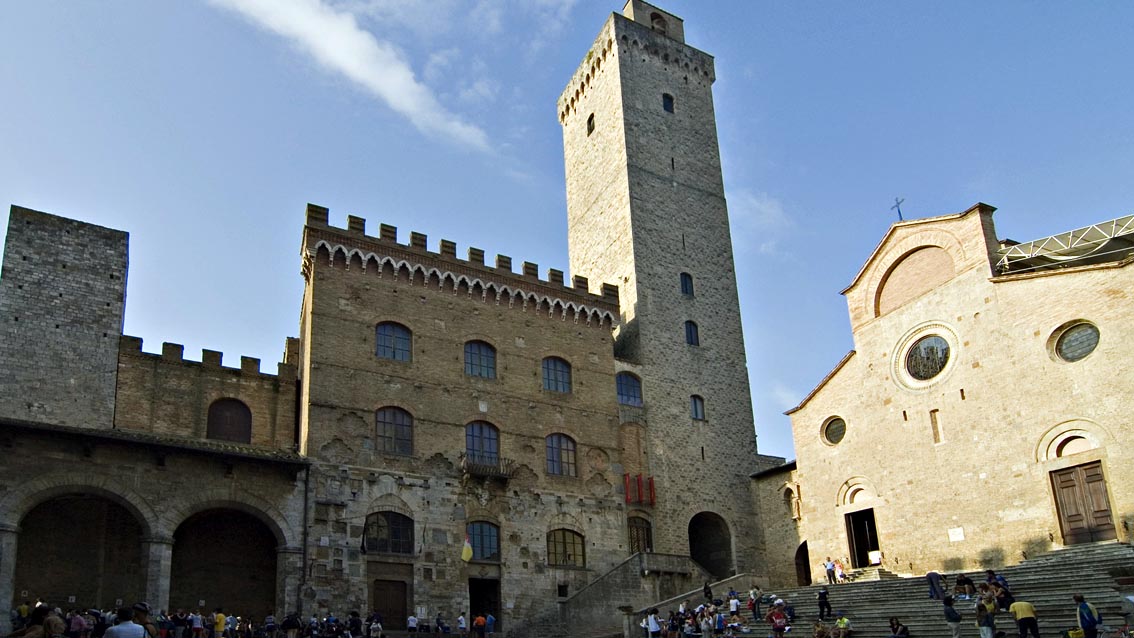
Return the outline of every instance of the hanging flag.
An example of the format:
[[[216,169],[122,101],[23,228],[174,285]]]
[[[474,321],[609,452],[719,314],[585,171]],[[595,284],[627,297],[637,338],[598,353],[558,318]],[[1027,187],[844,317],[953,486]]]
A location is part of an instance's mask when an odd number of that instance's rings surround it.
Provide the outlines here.
[[[473,549],[469,537],[466,533],[466,536],[462,550],[461,555],[462,561],[467,562],[471,560],[473,556]]]

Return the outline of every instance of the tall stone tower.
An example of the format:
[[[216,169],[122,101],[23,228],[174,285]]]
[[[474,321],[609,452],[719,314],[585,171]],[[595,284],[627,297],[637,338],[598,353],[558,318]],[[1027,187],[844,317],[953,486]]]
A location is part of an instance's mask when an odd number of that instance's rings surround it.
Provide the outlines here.
[[[756,551],[760,543],[747,485],[756,465],[755,437],[734,266],[713,106],[714,59],[685,43],[682,19],[639,0],[628,0],[621,15],[611,15],[557,103],[564,136],[571,269],[576,274],[619,284],[623,315],[615,343],[620,370],[641,378],[641,409],[625,409],[621,422],[631,517],[641,516],[651,523],[653,551],[690,555],[717,577],[756,568]],[[636,474],[654,478],[654,493],[641,499]],[[627,408],[634,407],[634,397],[619,397]]]
[[[128,233],[18,207],[11,206],[0,285],[0,316],[6,324],[0,335],[0,416],[57,425],[109,428],[113,425],[119,342],[123,325],[128,259]]]

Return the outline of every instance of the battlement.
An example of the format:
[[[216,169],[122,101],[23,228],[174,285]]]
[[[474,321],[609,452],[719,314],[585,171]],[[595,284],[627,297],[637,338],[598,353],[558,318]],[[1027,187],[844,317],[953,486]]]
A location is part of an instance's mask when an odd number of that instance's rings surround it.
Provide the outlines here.
[[[661,13],[680,24],[680,19],[637,0],[627,3],[627,13],[633,7],[638,13],[623,15],[613,14],[603,27],[591,48],[567,84],[557,101],[559,120],[561,125],[573,114],[580,99],[587,91],[592,81],[612,60],[608,59],[608,54],[613,51],[623,54],[639,54],[653,59],[667,70],[680,75],[687,81],[712,84],[715,80],[714,57],[684,43],[683,30],[680,37],[651,28],[648,22],[637,16],[647,8]]]
[[[426,235],[411,231],[409,244],[397,243],[397,227],[380,223],[378,236],[366,235],[366,219],[349,215],[346,229],[329,225],[329,209],[308,203],[303,245],[308,259],[314,259],[323,249],[333,265],[340,261],[348,268],[354,263],[365,269],[372,267],[379,271],[386,266],[435,280],[443,286],[447,280],[454,288],[464,284],[471,289],[478,284],[486,295],[489,288],[494,289],[498,298],[522,298],[524,302],[546,303],[553,307],[557,304],[566,311],[571,308],[588,321],[595,318],[614,323],[619,315],[619,293],[616,285],[602,283],[599,294],[590,293],[587,277],[575,276],[568,287],[562,270],[548,269],[545,280],[540,278],[538,263],[523,262],[519,273],[514,272],[512,258],[506,255],[496,255],[492,266],[486,264],[484,250],[473,247],[467,248],[467,259],[457,257],[455,242],[445,239],[440,240],[438,253],[428,250]]]
[[[198,367],[205,371],[211,369],[228,372],[244,377],[257,377],[286,384],[295,384],[297,377],[297,369],[294,364],[281,362],[277,364],[277,374],[272,374],[260,371],[260,359],[241,355],[239,368],[223,366],[223,353],[218,351],[202,349],[201,361],[195,361],[184,358],[184,348],[182,344],[163,342],[161,354],[143,352],[143,338],[124,335],[119,340],[119,356],[139,357],[170,364],[180,364],[189,367]]]

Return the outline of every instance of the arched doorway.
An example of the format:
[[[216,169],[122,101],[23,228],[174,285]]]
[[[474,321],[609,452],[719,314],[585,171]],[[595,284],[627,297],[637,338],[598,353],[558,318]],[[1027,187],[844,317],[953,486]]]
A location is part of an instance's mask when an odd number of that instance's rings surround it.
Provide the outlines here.
[[[691,519],[688,527],[690,556],[717,579],[723,579],[733,574],[733,563],[730,533],[727,524],[721,516],[711,512],[700,512]]]
[[[250,514],[235,509],[211,509],[192,515],[178,527],[174,535],[170,587],[170,607],[190,609],[203,605],[208,610],[221,606],[227,613],[258,618],[276,612],[276,537],[264,523]]]
[[[40,598],[82,608],[112,608],[118,599],[133,602],[144,599],[145,574],[141,548],[143,529],[136,517],[122,505],[103,497],[83,494],[68,494],[53,498],[34,507],[21,519],[16,562],[14,590],[18,596],[32,600]]]
[[[812,578],[811,569],[808,546],[805,540],[799,546],[795,554],[795,566],[798,586],[808,586],[812,584]]]

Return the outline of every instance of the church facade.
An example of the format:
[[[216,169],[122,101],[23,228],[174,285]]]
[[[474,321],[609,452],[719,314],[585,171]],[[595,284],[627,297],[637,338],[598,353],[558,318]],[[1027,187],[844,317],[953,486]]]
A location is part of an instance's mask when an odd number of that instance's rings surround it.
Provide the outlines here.
[[[1128,540],[1134,517],[1134,496],[1127,459],[1134,430],[1126,405],[1134,369],[1124,350],[1134,335],[1134,314],[1127,299],[1134,288],[1134,217],[1126,217],[1023,244],[996,237],[990,205],[978,204],[963,213],[895,223],[844,292],[848,303],[854,347],[790,414],[798,461],[756,478],[765,502],[792,518],[784,534],[767,534],[782,582],[823,580],[820,562],[830,555],[856,568],[877,565],[899,573],[953,572],[1012,564],[1058,546],[1112,539]]]
[[[298,336],[286,339],[282,360],[270,374],[252,357],[231,361],[212,349],[189,356],[174,342],[148,353],[139,339],[122,334],[128,259],[128,234],[16,206],[11,208],[0,288],[4,332],[0,350],[0,544],[0,599],[5,605],[39,597],[64,607],[109,607],[144,599],[159,609],[223,608],[239,615],[380,611],[390,629],[402,628],[411,614],[425,621],[491,610],[505,633],[556,627],[580,591],[614,606],[642,604],[761,566],[755,504],[744,492],[750,472],[774,461],[757,455],[711,93],[713,58],[685,44],[681,19],[637,0],[607,20],[557,104],[564,135],[572,276],[473,248],[427,238],[353,216],[336,226],[325,208],[308,204],[301,242],[305,284]],[[625,600],[597,594],[612,573],[643,584]]]

